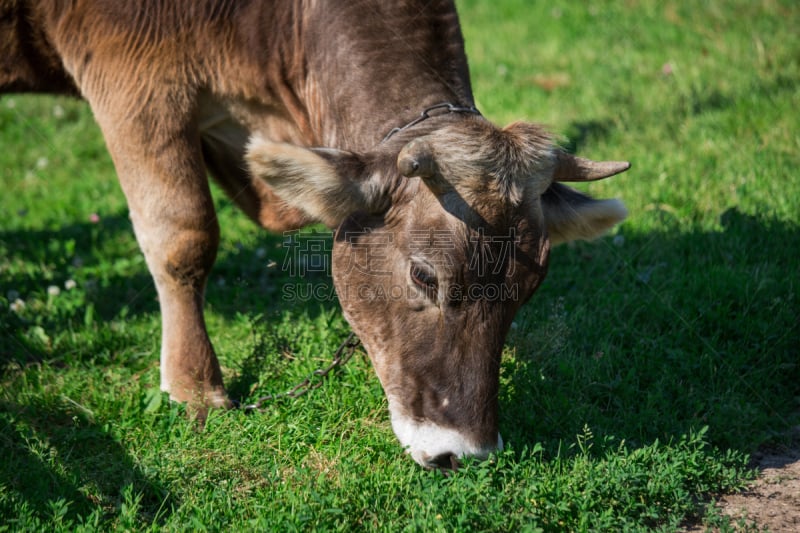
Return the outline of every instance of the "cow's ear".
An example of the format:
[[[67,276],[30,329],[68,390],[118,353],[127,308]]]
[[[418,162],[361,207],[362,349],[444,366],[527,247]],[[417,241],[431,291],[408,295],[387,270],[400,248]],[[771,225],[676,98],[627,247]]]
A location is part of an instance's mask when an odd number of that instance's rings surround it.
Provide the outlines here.
[[[541,201],[543,214],[550,239],[553,244],[576,240],[589,240],[600,236],[627,217],[627,211],[621,201],[615,199],[601,200],[594,199],[560,183],[554,181],[542,196]]]
[[[246,157],[252,175],[265,181],[281,199],[330,227],[335,227],[346,217],[356,211],[371,211],[377,202],[378,192],[368,178],[366,165],[360,156],[351,152],[322,148],[306,148],[289,144],[272,142],[256,136],[248,145]]]

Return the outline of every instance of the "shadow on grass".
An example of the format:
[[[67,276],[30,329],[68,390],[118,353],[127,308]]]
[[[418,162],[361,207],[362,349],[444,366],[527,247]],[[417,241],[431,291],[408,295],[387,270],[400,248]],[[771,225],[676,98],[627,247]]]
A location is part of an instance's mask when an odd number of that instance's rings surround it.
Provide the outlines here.
[[[36,522],[49,523],[57,513],[52,505],[60,499],[68,506],[56,521],[75,524],[87,519],[97,508],[103,512],[102,521],[125,512],[131,512],[132,503],[136,505],[134,517],[125,517],[145,525],[160,524],[178,503],[168,490],[142,472],[120,444],[102,428],[87,418],[82,411],[68,407],[24,405],[0,401],[0,421],[3,425],[4,454],[0,459],[0,474],[6,495],[0,508],[6,519],[11,519],[10,511],[25,509],[30,515],[12,517],[28,523],[28,527]],[[10,503],[10,509],[2,509]]]
[[[43,347],[49,343],[42,331],[68,331],[81,328],[92,318],[99,322],[108,322],[119,316],[132,316],[157,310],[152,282],[140,258],[140,253],[132,242],[132,228],[126,212],[103,217],[98,223],[76,223],[45,230],[0,230],[0,247],[8,251],[0,279],[0,285],[9,304],[19,297],[31,314],[15,313],[7,308],[0,310],[0,372],[6,371],[10,362],[22,366],[52,360],[54,356]],[[71,301],[67,306],[54,306],[46,304],[50,285],[62,292],[61,301]],[[66,280],[75,278],[80,290],[70,292],[65,287]],[[41,328],[42,334],[37,337],[35,327]]]
[[[68,224],[51,230],[0,230],[0,246],[10,250],[5,264],[10,265],[0,277],[0,283],[10,304],[17,295],[29,303],[38,299],[40,308],[34,320],[21,318],[7,308],[0,310],[0,373],[12,363],[19,365],[53,361],[54,356],[42,349],[42,341],[24,332],[38,325],[49,331],[81,330],[89,319],[103,323],[159,313],[159,309],[155,287],[133,235],[133,230],[126,212],[105,216],[98,222]],[[320,293],[332,296],[320,301],[285,289],[299,284],[297,277],[292,278],[293,261],[305,259],[287,257],[286,237],[263,231],[252,248],[227,243],[222,247],[210,277],[206,294],[207,304],[227,319],[241,314],[252,315],[262,314],[265,321],[273,320],[277,311],[285,309],[312,316],[338,306],[328,274],[304,267],[305,282],[313,283]],[[84,298],[70,309],[56,309],[45,306],[48,285],[59,288],[63,299],[68,291],[63,288],[66,280],[76,279]],[[331,249],[331,235],[323,232],[317,238],[325,251]],[[223,199],[221,209],[230,208]],[[91,317],[86,316],[90,306]]]
[[[518,448],[541,443],[554,454],[563,443],[572,443],[587,425],[596,437],[612,437],[611,446],[623,439],[633,447],[656,441],[666,441],[707,426],[711,445],[751,453],[762,444],[781,440],[798,420],[800,392],[800,276],[795,255],[800,248],[800,233],[797,226],[761,216],[756,217],[731,209],[721,216],[722,231],[682,233],[626,234],[620,239],[555,249],[547,281],[516,319],[518,326],[507,342],[516,349],[516,356],[503,362],[504,386],[501,392],[501,432]]]
[[[90,272],[86,281],[90,287],[98,316],[104,319],[111,319],[124,304],[134,312],[148,311],[155,307],[153,300],[137,297],[148,284],[152,286],[138,248],[133,240],[133,230],[126,212],[102,217],[96,224],[90,222],[66,224],[53,229],[39,230],[0,230],[0,245],[8,250],[2,280],[5,289],[19,294],[23,299],[34,293],[43,294],[49,284],[63,287],[68,272],[80,274],[82,269]]]

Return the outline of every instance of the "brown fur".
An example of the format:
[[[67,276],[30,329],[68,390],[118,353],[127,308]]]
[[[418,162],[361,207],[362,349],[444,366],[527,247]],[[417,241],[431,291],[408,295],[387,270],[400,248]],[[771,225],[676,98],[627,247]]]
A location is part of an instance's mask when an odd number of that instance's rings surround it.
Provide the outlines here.
[[[624,217],[622,206],[599,203],[551,181],[558,159],[547,135],[537,126],[519,123],[500,130],[479,116],[454,113],[435,116],[380,143],[386,132],[415,118],[426,107],[443,102],[466,107],[474,105],[459,24],[452,2],[423,0],[321,2],[297,0],[136,0],[0,0],[0,92],[37,91],[78,94],[88,101],[101,128],[128,202],[136,234],[157,287],[163,316],[161,362],[162,386],[174,399],[212,406],[227,404],[220,369],[203,322],[203,291],[218,248],[219,231],[206,177],[207,169],[245,213],[264,227],[280,231],[320,220],[338,229],[333,255],[334,278],[346,316],[366,346],[391,402],[404,416],[457,430],[482,449],[496,445],[498,372],[501,347],[515,312],[545,277],[549,245],[548,232],[560,239],[594,237]],[[419,179],[398,174],[398,156],[409,141],[421,137],[436,172]],[[518,291],[506,300],[456,294],[458,289],[512,286]],[[414,269],[429,269],[438,286],[421,291]],[[353,268],[354,257],[367,249],[374,255],[370,272]],[[400,288],[404,298],[380,298],[378,292]],[[437,248],[436,235],[450,240]],[[510,255],[504,236],[512,237]]]

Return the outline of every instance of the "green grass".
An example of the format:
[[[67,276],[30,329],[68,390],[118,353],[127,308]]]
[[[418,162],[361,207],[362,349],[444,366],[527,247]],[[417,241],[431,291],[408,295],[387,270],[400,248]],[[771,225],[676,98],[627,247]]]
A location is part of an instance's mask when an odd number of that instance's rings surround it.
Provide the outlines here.
[[[792,1],[621,2],[594,3],[463,0],[460,7],[477,100],[484,114],[500,123],[524,119],[546,122],[568,147],[587,157],[632,160],[631,172],[587,187],[591,194],[623,198],[631,216],[611,237],[554,250],[548,279],[516,320],[502,362],[501,431],[509,446],[489,464],[470,464],[451,477],[422,470],[404,455],[392,433],[382,390],[365,357],[359,356],[317,390],[296,401],[280,400],[261,413],[214,412],[201,432],[158,391],[159,318],[154,289],[134,239],[113,168],[86,105],[72,100],[13,96],[0,98],[0,445],[0,530],[192,529],[223,530],[375,529],[386,530],[672,530],[686,520],[702,520],[703,501],[741,486],[751,477],[746,456],[762,445],[781,445],[799,417],[800,165],[800,10]],[[282,290],[290,280],[280,270],[287,253],[282,236],[267,235],[251,225],[221,194],[216,194],[224,240],[208,291],[208,323],[233,395],[247,400],[288,388],[324,363],[349,330],[335,301],[284,301]],[[331,282],[317,274],[310,279],[325,290]]]

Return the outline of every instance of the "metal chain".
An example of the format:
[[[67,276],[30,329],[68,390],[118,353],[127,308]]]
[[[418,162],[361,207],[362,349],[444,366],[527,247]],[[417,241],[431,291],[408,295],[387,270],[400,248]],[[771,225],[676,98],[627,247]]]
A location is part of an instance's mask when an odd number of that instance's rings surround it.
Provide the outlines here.
[[[249,412],[262,411],[264,404],[282,398],[288,398],[295,399],[306,394],[310,391],[321,387],[324,382],[323,378],[327,376],[333,371],[345,365],[352,357],[360,344],[359,340],[352,331],[345,340],[337,349],[330,364],[326,367],[315,370],[309,376],[286,392],[266,395],[259,398],[253,403],[242,406],[245,411]],[[315,377],[320,379],[314,380]]]
[[[446,113],[455,113],[480,114],[480,113],[475,106],[466,107],[458,106],[448,102],[445,102],[431,106],[423,110],[420,116],[403,126],[393,128],[383,139],[381,143],[385,142],[395,134],[410,128],[431,117],[431,112],[442,109],[446,109]]]

